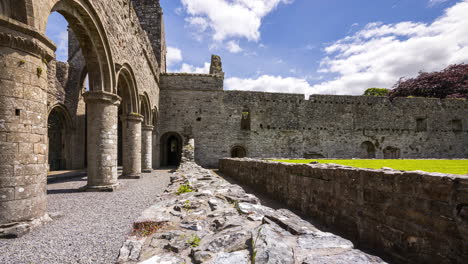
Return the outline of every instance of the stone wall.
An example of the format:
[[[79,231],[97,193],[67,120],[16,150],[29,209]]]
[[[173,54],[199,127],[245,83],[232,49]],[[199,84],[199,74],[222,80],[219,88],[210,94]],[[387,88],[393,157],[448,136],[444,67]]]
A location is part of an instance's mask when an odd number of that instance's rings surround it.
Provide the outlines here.
[[[196,144],[196,161],[203,166],[217,167],[218,159],[224,157],[230,157],[232,148],[238,146],[245,148],[248,157],[328,158],[468,158],[468,101],[455,99],[396,98],[392,101],[384,97],[314,95],[307,100],[301,94],[288,94],[236,91],[207,91],[203,82],[196,82],[189,76],[178,75],[162,77],[159,128],[160,137],[167,132],[177,132],[183,137],[194,137]],[[242,112],[249,112],[249,129],[241,129]],[[216,82],[213,75],[210,85]],[[209,79],[211,75],[204,75],[204,79]]]
[[[190,161],[192,147],[188,144],[184,148],[186,152],[181,165],[170,177],[171,183],[153,205],[144,211],[133,224],[133,230],[120,250],[117,263],[174,263],[247,264],[315,264],[319,263],[350,264],[386,264],[380,257],[367,254],[355,248],[352,242],[330,233],[322,231],[312,224],[286,209],[274,209],[262,204],[263,201],[236,184],[231,183],[210,170],[205,169]]]
[[[210,91],[222,91],[224,78],[221,76],[213,74],[202,74],[180,73],[167,73],[161,75],[161,89],[174,90],[187,90]]]
[[[390,258],[396,263],[464,263],[468,257],[467,243],[468,239],[468,177],[444,174],[382,170],[361,169],[335,165],[290,164],[248,159],[221,159],[220,164],[220,171],[244,184],[252,187],[259,192],[264,193],[288,206],[297,210],[350,239],[359,242],[360,247],[372,249]]]

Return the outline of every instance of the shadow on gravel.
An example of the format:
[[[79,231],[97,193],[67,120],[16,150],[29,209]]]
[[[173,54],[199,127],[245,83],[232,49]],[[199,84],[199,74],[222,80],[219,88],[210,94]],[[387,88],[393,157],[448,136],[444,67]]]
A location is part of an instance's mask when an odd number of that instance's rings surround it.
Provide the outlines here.
[[[77,176],[73,177],[62,177],[64,178],[56,177],[53,178],[51,177],[47,179],[47,184],[56,184],[70,182],[87,181],[87,178],[82,176]]]
[[[49,195],[54,194],[59,194],[76,193],[81,191],[78,189],[58,189],[56,190],[47,190],[47,194]]]

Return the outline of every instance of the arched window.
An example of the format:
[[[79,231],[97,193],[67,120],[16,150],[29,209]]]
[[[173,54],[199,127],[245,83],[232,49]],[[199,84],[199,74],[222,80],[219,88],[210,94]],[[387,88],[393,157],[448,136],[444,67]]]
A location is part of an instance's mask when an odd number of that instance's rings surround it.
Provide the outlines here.
[[[244,108],[242,111],[241,116],[241,130],[250,130],[251,126],[251,114],[249,109],[248,108]]]
[[[243,158],[247,156],[247,153],[245,148],[241,146],[234,146],[231,150],[231,157],[234,158]]]
[[[375,148],[374,144],[368,141],[366,141],[362,143],[360,147],[360,153],[359,158],[367,159],[371,159],[375,158]]]

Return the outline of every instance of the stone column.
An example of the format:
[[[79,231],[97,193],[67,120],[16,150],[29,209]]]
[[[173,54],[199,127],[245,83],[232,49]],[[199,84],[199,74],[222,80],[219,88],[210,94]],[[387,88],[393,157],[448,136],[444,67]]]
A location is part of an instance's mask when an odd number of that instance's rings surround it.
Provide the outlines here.
[[[0,29],[0,237],[18,237],[29,231],[33,227],[39,225],[42,221],[49,220],[46,212],[47,206],[46,194],[48,141],[47,132],[47,62],[53,58],[52,44],[38,33],[19,24],[9,27],[11,21],[1,19]],[[21,31],[15,31],[20,27]]]
[[[83,188],[87,191],[113,191],[118,187],[117,162],[117,156],[118,146],[117,148],[118,132],[117,128],[118,122],[118,107],[121,100],[119,96],[111,93],[100,91],[91,91],[84,94],[84,99],[87,105],[87,146],[88,168],[88,184]]]
[[[123,169],[122,178],[126,178],[137,179],[141,177],[141,167],[142,163],[141,158],[141,145],[142,141],[141,137],[143,116],[139,114],[133,113],[122,117],[123,147],[122,145]]]
[[[152,152],[152,147],[153,149],[152,142],[153,126],[148,125],[144,125],[143,127],[142,125],[142,172],[147,173],[151,173],[152,171],[152,161],[153,157]]]

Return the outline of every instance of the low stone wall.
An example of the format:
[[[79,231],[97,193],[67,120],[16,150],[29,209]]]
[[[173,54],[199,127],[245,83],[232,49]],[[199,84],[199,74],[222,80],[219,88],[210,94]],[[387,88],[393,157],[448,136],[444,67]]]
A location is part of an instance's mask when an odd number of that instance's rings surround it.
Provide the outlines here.
[[[309,164],[292,164],[250,159],[221,159],[220,164],[220,171],[244,184],[252,187],[287,205],[291,209],[296,209],[341,235],[358,243],[358,247],[370,249],[397,263],[466,263],[468,256],[468,177],[464,176],[432,173],[399,171],[388,169],[377,170],[353,168],[339,165]]]
[[[257,197],[246,192],[238,185],[230,183],[212,171],[202,168],[193,162],[185,160],[171,178],[171,183],[165,192],[155,204],[143,212],[133,225],[134,230],[124,243],[119,254],[118,263],[125,264],[133,263],[146,264],[159,263],[172,264],[195,263],[218,264],[313,264],[324,263],[347,264],[386,264],[378,257],[370,255],[354,248],[353,243],[334,234],[320,231],[313,225],[286,209],[275,209],[262,205]],[[190,153],[191,148],[186,145],[184,153]],[[191,188],[186,192],[182,192],[182,186]]]

